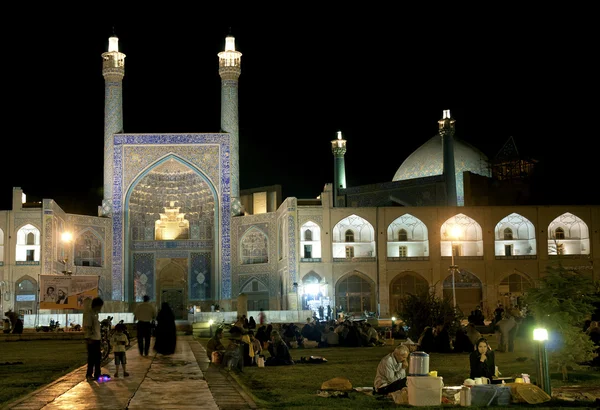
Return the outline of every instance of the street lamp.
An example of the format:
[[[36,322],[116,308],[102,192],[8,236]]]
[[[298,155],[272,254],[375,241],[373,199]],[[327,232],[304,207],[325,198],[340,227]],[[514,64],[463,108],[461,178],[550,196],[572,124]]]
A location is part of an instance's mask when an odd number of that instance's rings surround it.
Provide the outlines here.
[[[71,243],[72,241],[72,233],[68,232],[63,232],[61,236],[62,241],[67,245]],[[69,252],[66,252],[66,254],[64,258],[65,264],[65,271],[63,271],[63,274],[67,275],[71,275],[72,273],[68,268],[68,263],[69,255],[68,257]]]
[[[63,232],[61,236],[62,241],[66,244],[69,245],[71,244],[73,237],[71,232]],[[67,250],[65,257],[65,269],[63,272],[64,275],[69,275],[69,277],[72,273],[73,272],[69,271],[68,266],[69,253]],[[65,309],[65,330],[68,331],[70,327],[69,324],[69,320],[68,318],[69,308]]]
[[[453,302],[453,306],[456,311],[456,298],[455,277],[455,273],[458,267],[455,263],[454,258],[454,253],[453,240],[457,240],[460,234],[460,229],[455,224],[451,229],[450,235],[451,249],[451,265],[449,269],[452,275],[452,284]]]
[[[533,332],[533,339],[539,342],[537,347],[538,359],[538,378],[540,382],[541,387],[551,398],[551,385],[549,372],[547,355],[546,348],[546,342],[548,339],[548,333],[547,329],[543,328],[536,328]]]
[[[209,325],[210,333],[209,335],[212,339],[213,334],[212,333],[212,326],[214,322],[213,319],[210,319],[208,323],[209,323]]]

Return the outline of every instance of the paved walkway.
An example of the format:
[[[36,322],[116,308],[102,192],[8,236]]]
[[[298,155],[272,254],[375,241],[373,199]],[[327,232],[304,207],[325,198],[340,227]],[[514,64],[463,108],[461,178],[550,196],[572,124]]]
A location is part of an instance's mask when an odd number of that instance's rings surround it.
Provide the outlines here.
[[[115,369],[114,359],[110,360],[102,369],[104,373],[112,375],[109,381],[87,382],[85,376],[87,364],[48,385],[30,394],[16,402],[4,406],[0,409],[31,410],[75,409],[79,410],[92,409],[142,409],[146,410],[159,409],[239,410],[257,408],[253,401],[242,389],[226,370],[209,363],[204,347],[191,336],[179,336],[175,354],[167,356],[155,353],[148,356],[140,356],[135,342],[127,352],[127,369],[130,376],[125,378],[120,368],[120,377],[114,379]]]

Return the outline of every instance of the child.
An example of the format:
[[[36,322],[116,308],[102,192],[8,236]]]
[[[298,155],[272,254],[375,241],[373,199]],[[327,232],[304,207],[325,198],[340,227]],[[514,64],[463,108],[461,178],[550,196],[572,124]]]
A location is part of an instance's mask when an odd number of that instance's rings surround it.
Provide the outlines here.
[[[115,326],[115,332],[111,338],[111,343],[113,346],[114,355],[114,359],[116,370],[114,377],[119,377],[119,365],[122,364],[123,373],[124,377],[130,376],[126,369],[126,346],[129,345],[129,340],[125,333],[126,327],[123,323],[120,323]]]

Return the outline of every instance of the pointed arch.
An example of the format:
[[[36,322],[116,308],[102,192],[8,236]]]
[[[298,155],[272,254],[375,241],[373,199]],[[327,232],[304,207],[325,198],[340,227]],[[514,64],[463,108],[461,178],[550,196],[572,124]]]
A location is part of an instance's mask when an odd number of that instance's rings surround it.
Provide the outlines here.
[[[590,255],[590,246],[589,229],[586,223],[579,217],[569,212],[565,212],[553,220],[548,227],[548,255]]]
[[[522,304],[523,298],[528,290],[534,287],[534,281],[526,274],[515,269],[513,272],[501,276],[498,288],[498,301],[508,308],[515,307],[522,308]]]
[[[72,242],[75,266],[83,266],[102,267],[104,264],[104,249],[105,245],[102,236],[96,231],[90,227],[86,227],[75,234],[74,242]]]
[[[266,233],[256,226],[252,226],[245,232],[240,239],[240,254],[239,256],[241,264],[251,264],[268,263],[269,247],[269,239]]]
[[[268,283],[266,283],[257,276],[252,276],[248,278],[245,278],[240,288],[241,289],[240,294],[242,293],[246,295],[247,299],[247,305],[246,307],[248,311],[257,311],[261,309],[268,310],[269,304],[269,290]]]
[[[300,245],[300,255],[301,259],[313,261],[320,261],[322,255],[321,232],[321,226],[311,220],[309,220],[302,225],[300,229],[301,236]]]
[[[511,213],[497,223],[494,231],[495,241],[495,256],[505,257],[534,257],[537,253],[537,245],[535,231],[535,227],[531,221],[525,217],[517,213]]]
[[[478,222],[466,215],[460,213],[447,219],[442,225],[440,231],[441,256],[446,257],[472,256],[483,257],[483,238],[481,225]]]
[[[39,297],[39,286],[38,281],[29,275],[23,275],[15,281],[14,299],[13,300],[15,312],[24,312],[28,314],[32,314],[37,313]]]
[[[27,223],[20,227],[17,231],[17,240],[15,246],[16,253],[15,260],[17,264],[39,264],[41,253],[41,232],[39,228],[33,224]]]
[[[340,260],[347,260],[355,257],[360,258],[372,258],[375,254],[375,231],[371,223],[358,215],[352,214],[338,222],[332,229],[332,244],[333,258]]]
[[[456,296],[456,305],[464,314],[468,315],[469,312],[475,309],[477,305],[481,306],[483,297],[483,285],[481,279],[475,274],[465,269],[457,269],[454,274],[454,288]],[[444,298],[453,301],[453,286],[452,273],[450,269],[449,274],[444,278],[443,285],[443,292]]]
[[[397,315],[402,311],[402,302],[404,298],[410,294],[418,295],[428,291],[430,286],[427,280],[418,273],[413,271],[405,271],[395,276],[391,281],[389,285],[390,314]]]
[[[365,311],[376,311],[375,292],[375,283],[365,274],[355,269],[354,271],[347,273],[338,279],[335,286],[336,302],[336,306],[342,306],[343,311],[349,314],[361,314]]]
[[[387,258],[394,258],[429,257],[429,249],[428,230],[426,225],[419,219],[412,215],[407,213],[397,218],[388,225],[387,232]]]
[[[185,248],[187,243],[183,239],[195,240],[199,247],[193,249],[210,252],[215,256],[210,259],[209,273],[213,287],[210,293],[218,292],[222,282],[218,279],[223,273],[220,264],[221,251],[218,243],[220,236],[220,199],[216,188],[209,177],[201,169],[175,153],[170,152],[148,165],[132,179],[124,193],[123,218],[121,223],[118,214],[114,217],[113,230],[117,226],[125,232],[122,240],[123,258],[121,262],[118,254],[113,254],[113,270],[120,269],[120,263],[123,263],[123,279],[122,286],[125,300],[137,300],[138,296],[135,283],[136,277],[139,273],[136,267],[135,253],[139,249],[143,249],[147,242],[166,242],[167,238],[157,237],[157,221],[161,221],[161,214],[167,214],[172,211],[166,208],[177,207],[187,223],[183,224],[183,232],[173,236],[167,241],[174,241],[178,247]],[[120,293],[121,283],[112,283],[113,291]],[[193,281],[193,272],[187,271],[186,278],[189,282]],[[121,243],[118,239],[113,250],[118,252]],[[146,273],[151,275],[155,273],[153,265]]]

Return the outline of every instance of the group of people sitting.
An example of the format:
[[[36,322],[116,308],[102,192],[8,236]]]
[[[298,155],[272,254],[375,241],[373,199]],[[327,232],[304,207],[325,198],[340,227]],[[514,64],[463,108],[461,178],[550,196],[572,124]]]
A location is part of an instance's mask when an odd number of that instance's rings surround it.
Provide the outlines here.
[[[282,338],[278,330],[273,330],[272,325],[261,325],[255,334],[254,330],[240,326],[236,323],[228,332],[229,342],[226,347],[222,341],[225,331],[223,327],[217,328],[214,336],[208,340],[206,351],[208,358],[215,364],[219,363],[227,368],[242,371],[245,366],[257,366],[260,360],[264,360],[264,366],[294,365],[294,363],[287,344]],[[264,352],[268,352],[269,356],[265,358]]]

